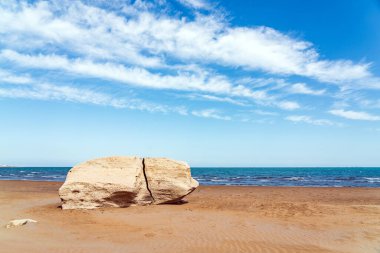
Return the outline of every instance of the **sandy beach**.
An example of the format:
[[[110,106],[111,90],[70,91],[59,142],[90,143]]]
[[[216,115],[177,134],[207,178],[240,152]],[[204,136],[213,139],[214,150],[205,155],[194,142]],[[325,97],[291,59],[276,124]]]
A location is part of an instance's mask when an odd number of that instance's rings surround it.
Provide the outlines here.
[[[37,252],[177,252],[335,252],[369,252],[380,253],[380,188],[308,188],[286,187],[250,187],[202,186],[186,198],[187,203],[176,205],[167,205],[89,210],[61,210],[57,191],[61,184],[56,182],[6,181],[0,181],[0,252],[8,253]],[[32,218],[39,223],[6,230],[5,225],[10,219]]]

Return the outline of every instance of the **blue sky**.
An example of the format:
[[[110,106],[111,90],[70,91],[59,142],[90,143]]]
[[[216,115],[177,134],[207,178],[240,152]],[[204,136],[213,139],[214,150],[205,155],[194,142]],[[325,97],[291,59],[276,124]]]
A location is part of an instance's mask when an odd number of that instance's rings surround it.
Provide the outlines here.
[[[267,1],[250,0],[242,1],[212,1],[200,0],[110,1],[101,0],[65,1],[6,1],[0,2],[0,164],[40,166],[70,166],[78,162],[100,156],[116,155],[163,156],[187,161],[193,166],[380,166],[380,28],[380,2],[375,0]]]

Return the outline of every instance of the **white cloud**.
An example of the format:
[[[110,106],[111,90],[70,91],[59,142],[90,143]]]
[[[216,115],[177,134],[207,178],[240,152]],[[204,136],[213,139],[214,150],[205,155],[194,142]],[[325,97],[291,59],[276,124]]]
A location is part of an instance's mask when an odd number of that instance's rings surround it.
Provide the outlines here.
[[[268,116],[274,116],[278,115],[277,113],[268,111],[258,110],[254,110],[253,112],[259,115]]]
[[[286,120],[298,123],[300,122],[315,125],[325,126],[336,125],[335,123],[329,120],[325,119],[315,119],[309,116],[303,115],[293,115],[285,118]]]
[[[297,94],[318,95],[322,95],[324,94],[326,90],[314,90],[308,87],[306,84],[302,83],[298,83],[291,85],[288,89],[290,93]]]
[[[96,63],[90,60],[74,59],[69,59],[65,56],[51,55],[29,55],[21,54],[12,50],[3,50],[0,54],[0,58],[10,61],[24,67],[41,69],[62,70],[90,77],[95,77],[122,82],[133,85],[158,89],[196,90],[218,93],[230,93],[249,96],[248,90],[245,90],[241,87],[234,88],[224,76],[217,75],[209,76],[207,72],[198,73],[182,72],[177,75],[170,75],[154,74],[143,68],[135,67],[126,67],[122,64],[104,63]]]
[[[358,103],[362,106],[368,108],[378,108],[376,109],[380,108],[380,99],[374,99],[376,100],[370,99],[366,99],[360,98],[362,99],[359,99]]]
[[[69,86],[54,85],[52,84],[45,83],[41,84],[35,84],[30,86],[0,87],[0,97],[7,98],[18,98],[38,100],[50,100],[72,102],[77,103],[90,104],[102,106],[110,106],[116,108],[122,109],[124,108],[132,110],[136,110],[159,113],[176,113],[182,115],[188,115],[188,109],[182,106],[170,106],[153,103],[134,98],[129,99],[121,98],[116,98],[108,94],[94,91],[87,89],[82,89]]]
[[[7,88],[0,88],[0,97],[17,98],[35,99],[44,100],[60,100],[65,101],[82,103],[100,105],[105,105],[120,108],[126,107],[126,101],[119,99],[114,99],[108,95],[84,89],[80,89],[67,86],[57,86],[49,84],[40,84],[40,85],[17,87]]]
[[[17,75],[0,69],[0,96],[6,98],[15,98],[64,101],[105,106],[109,106],[117,108],[125,108],[144,111],[166,113],[172,112],[184,115],[188,114],[187,108],[180,106],[169,106],[152,103],[140,99],[132,98],[118,98],[109,94],[104,93],[85,88],[77,88],[72,86],[62,85],[56,85],[33,79],[27,76]],[[2,85],[1,84],[12,84],[12,86]]]
[[[244,102],[228,97],[221,97],[212,95],[202,94],[191,94],[187,96],[185,96],[191,99],[198,99],[214,101],[219,102],[228,103],[241,106],[245,106],[248,105]]]
[[[231,25],[224,18],[212,11],[203,13],[200,9],[211,8],[209,2],[202,0],[177,0],[195,9],[194,16],[172,15],[164,9],[158,11],[155,5],[159,2],[131,1],[98,1],[104,4],[93,5],[92,1],[74,1],[64,0],[34,1],[0,1],[0,63],[27,74],[22,77],[10,76],[0,72],[0,80],[4,83],[28,83],[38,69],[49,70],[46,78],[66,76],[77,78],[97,78],[105,80],[104,85],[113,84],[109,80],[144,88],[173,90],[199,93],[203,99],[240,105],[239,99],[262,106],[276,107],[285,110],[303,109],[297,101],[291,101],[286,98],[291,93],[313,95],[324,95],[326,90],[315,89],[303,83],[291,84],[280,77],[301,76],[335,84],[346,89],[380,88],[380,79],[372,74],[370,70],[371,64],[366,62],[354,62],[343,59],[327,59],[319,54],[313,44],[300,38],[292,36],[268,27],[244,27]],[[59,97],[58,92],[64,94],[60,99],[70,101],[75,99],[76,90],[58,90],[54,87],[34,87],[42,92],[41,99]],[[182,108],[175,109],[157,106],[156,111],[169,111],[174,110],[182,114],[191,114],[203,117],[226,117],[213,110],[188,111]],[[246,78],[238,79],[231,73],[237,69],[242,72]],[[258,71],[265,73],[268,79],[254,78]],[[104,98],[105,103],[114,103],[113,98]],[[219,74],[220,69],[228,68],[224,75]],[[102,7],[114,4],[118,6],[110,9]],[[38,97],[30,88],[29,96]],[[97,101],[102,101],[102,97],[93,94]],[[126,107],[138,106],[124,102]],[[49,79],[46,83],[57,83]],[[154,108],[154,104],[145,107]]]
[[[370,64],[368,63],[354,63],[349,60],[337,60],[333,61],[321,60],[315,60],[305,66],[306,71],[305,76],[313,77],[320,81],[324,82],[339,83],[362,79],[371,77],[372,75],[369,70]]]
[[[224,116],[220,114],[218,110],[214,109],[205,109],[203,110],[198,110],[192,111],[192,113],[193,115],[198,117],[209,118],[221,120],[231,120],[231,117],[227,116]]]
[[[17,76],[13,74],[6,71],[0,69],[0,84],[3,83],[23,84],[29,83],[31,82],[31,78],[26,76]]]
[[[345,110],[339,109],[335,109],[337,110],[331,110],[328,112],[334,115],[349,119],[356,120],[374,121],[378,121],[380,120],[380,116],[370,114],[366,112],[357,111]]]
[[[284,101],[277,103],[277,106],[282,109],[287,110],[295,110],[300,108],[300,106],[297,102],[289,101]]]
[[[181,3],[189,7],[196,9],[208,9],[210,7],[208,3],[206,1],[202,0],[177,0]]]
[[[249,98],[260,104],[268,106],[275,106],[284,110],[294,110],[300,108],[299,103],[292,101],[277,101],[276,97],[272,96],[268,96],[266,90],[252,90],[242,85],[233,85],[227,77],[220,75],[211,75],[206,71],[199,71],[191,72],[181,71],[174,75],[155,74],[143,68],[135,67],[126,67],[122,64],[104,63],[97,63],[90,60],[74,59],[70,59],[65,56],[51,55],[31,55],[21,54],[12,50],[2,50],[0,53],[0,60],[2,59],[24,67],[42,69],[66,71],[72,73],[82,75],[86,77],[94,77],[121,82],[131,85],[156,89],[168,89],[188,91],[198,91],[219,94],[224,94],[235,97],[242,97]],[[204,95],[204,98],[212,99],[222,101],[218,97],[210,95]],[[224,98],[225,102],[233,102],[232,98]]]
[[[259,70],[270,73],[306,76],[322,81],[337,83],[371,77],[368,63],[354,63],[348,60],[328,60],[322,59],[311,43],[290,36],[268,27],[232,27],[224,20],[212,14],[206,15],[197,15],[194,20],[186,18],[155,13],[148,10],[139,10],[129,16],[125,17],[111,11],[103,10],[99,8],[85,5],[78,1],[73,2],[61,1],[55,5],[48,2],[38,2],[34,4],[1,4],[0,9],[2,16],[0,23],[1,43],[8,47],[16,49],[20,47],[25,48],[25,40],[29,40],[31,49],[39,49],[48,47],[64,49],[87,58],[100,58],[147,67],[165,67],[167,55],[185,62],[193,61],[200,64],[209,62],[234,67],[241,67],[252,70]],[[202,6],[203,0],[186,0],[194,6]]]

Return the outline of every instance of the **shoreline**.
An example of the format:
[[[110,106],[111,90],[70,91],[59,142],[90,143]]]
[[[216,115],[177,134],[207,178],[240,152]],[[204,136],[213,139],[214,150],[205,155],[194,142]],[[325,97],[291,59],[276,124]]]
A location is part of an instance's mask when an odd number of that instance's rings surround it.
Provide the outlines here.
[[[160,253],[183,252],[278,252],[362,252],[375,253],[380,250],[380,188],[324,187],[219,186],[201,186],[186,198],[187,203],[172,205],[133,206],[126,208],[106,208],[90,210],[63,210],[59,209],[60,201],[57,190],[63,182],[5,180],[0,182],[0,245],[0,252],[9,253],[36,252],[137,252],[156,252]],[[10,219],[34,218],[38,223],[14,229],[5,229],[4,226]]]
[[[259,169],[261,168],[221,168],[193,167],[190,174],[202,185],[216,185],[251,186],[285,186],[320,187],[380,187],[380,168],[369,168],[365,167],[359,168],[345,168],[344,170],[336,168],[323,168],[319,169],[295,168],[290,167]],[[0,180],[44,181],[60,182],[64,182],[67,174],[70,168],[55,167],[37,168],[26,167],[24,168],[7,168],[0,171]]]
[[[276,186],[260,185],[216,185],[204,184],[200,183],[201,188],[202,187],[233,187],[254,188],[299,188],[306,189],[304,188],[319,189],[330,189],[328,188],[334,189],[338,188],[351,189],[380,189],[380,187],[375,186],[371,187],[353,186],[291,186],[293,185],[288,186],[280,185]],[[0,183],[3,182],[29,182],[44,183],[48,183],[63,184],[64,182],[65,181],[41,180],[27,180],[29,179],[16,180],[0,179]]]

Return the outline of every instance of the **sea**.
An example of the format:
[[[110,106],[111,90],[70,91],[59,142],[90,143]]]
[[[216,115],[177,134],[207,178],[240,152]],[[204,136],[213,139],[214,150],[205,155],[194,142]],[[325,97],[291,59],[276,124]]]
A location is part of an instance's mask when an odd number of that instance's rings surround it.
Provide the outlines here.
[[[220,185],[243,186],[290,186],[313,187],[380,187],[380,167],[323,167],[319,168],[315,167],[262,167],[245,168],[239,167],[232,168],[220,167],[193,167],[191,170],[192,176],[202,185]],[[4,167],[0,169],[0,180],[21,180],[44,181],[56,181],[63,182],[70,167]]]

